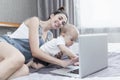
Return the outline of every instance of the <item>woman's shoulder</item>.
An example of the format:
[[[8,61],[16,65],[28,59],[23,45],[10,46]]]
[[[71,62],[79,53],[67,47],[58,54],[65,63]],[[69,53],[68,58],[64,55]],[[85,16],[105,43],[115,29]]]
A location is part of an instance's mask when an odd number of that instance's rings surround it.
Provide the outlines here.
[[[34,16],[29,19],[33,20],[38,20],[40,19],[36,16]]]
[[[39,24],[39,20],[40,21],[38,17],[34,16],[32,17],[31,17],[25,20],[24,23],[27,25],[35,23],[35,24]]]

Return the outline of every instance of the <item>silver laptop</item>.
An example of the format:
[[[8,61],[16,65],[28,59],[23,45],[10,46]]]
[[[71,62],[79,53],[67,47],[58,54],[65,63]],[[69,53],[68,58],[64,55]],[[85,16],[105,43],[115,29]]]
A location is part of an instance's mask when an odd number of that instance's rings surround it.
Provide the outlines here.
[[[85,35],[80,35],[78,40],[79,44],[78,46],[79,52],[79,64],[81,65],[77,66],[69,66],[66,68],[57,69],[50,72],[53,73],[62,75],[74,77],[78,77],[82,78],[87,76],[96,72],[101,71],[101,70],[106,68],[108,64],[107,53],[108,53],[107,50],[107,34],[89,34]]]

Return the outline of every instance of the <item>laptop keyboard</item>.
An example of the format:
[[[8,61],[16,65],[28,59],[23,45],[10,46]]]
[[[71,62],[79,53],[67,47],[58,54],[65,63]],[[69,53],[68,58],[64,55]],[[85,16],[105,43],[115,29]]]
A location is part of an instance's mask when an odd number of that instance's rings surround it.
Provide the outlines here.
[[[75,70],[68,72],[70,73],[79,74],[79,69],[75,69]]]

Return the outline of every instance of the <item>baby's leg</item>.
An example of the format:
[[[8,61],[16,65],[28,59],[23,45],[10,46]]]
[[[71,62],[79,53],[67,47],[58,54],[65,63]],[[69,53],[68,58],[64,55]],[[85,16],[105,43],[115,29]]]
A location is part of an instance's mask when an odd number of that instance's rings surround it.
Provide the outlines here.
[[[19,76],[24,76],[29,74],[29,70],[28,66],[24,64],[21,68],[12,75],[8,80],[10,80],[14,78],[21,77]]]
[[[64,53],[60,52],[54,56],[57,57],[55,58],[61,59],[63,55],[63,54]]]
[[[33,59],[29,61],[26,65],[29,67],[31,67],[35,69],[39,69],[46,66],[42,65],[44,64],[34,62]]]
[[[26,65],[29,67],[33,64],[33,59],[29,61]]]
[[[33,62],[31,65],[31,67],[35,69],[39,69],[45,67],[43,64],[39,63],[37,63]]]

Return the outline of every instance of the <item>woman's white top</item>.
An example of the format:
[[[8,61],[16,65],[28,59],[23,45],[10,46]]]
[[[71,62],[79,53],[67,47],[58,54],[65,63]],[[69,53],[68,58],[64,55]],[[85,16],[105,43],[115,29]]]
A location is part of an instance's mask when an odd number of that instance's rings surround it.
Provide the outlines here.
[[[52,56],[54,56],[60,52],[60,50],[58,46],[58,45],[62,44],[65,45],[65,42],[63,37],[61,36],[59,37],[58,37],[47,42],[40,47],[44,52],[51,55]]]
[[[29,31],[27,30],[29,30],[27,26],[23,23],[22,23],[17,30],[10,35],[8,35],[12,38],[21,39],[28,39],[29,35]]]

